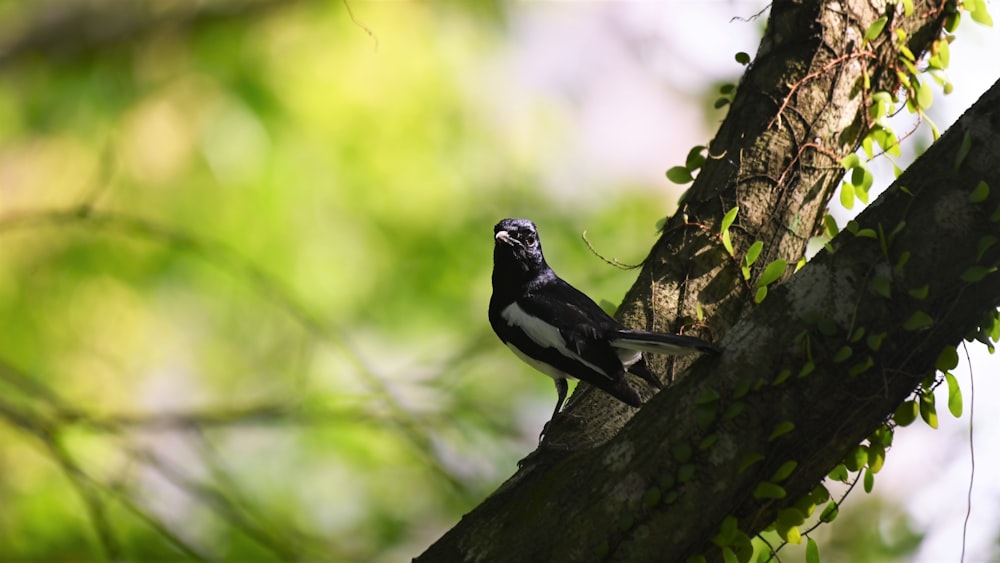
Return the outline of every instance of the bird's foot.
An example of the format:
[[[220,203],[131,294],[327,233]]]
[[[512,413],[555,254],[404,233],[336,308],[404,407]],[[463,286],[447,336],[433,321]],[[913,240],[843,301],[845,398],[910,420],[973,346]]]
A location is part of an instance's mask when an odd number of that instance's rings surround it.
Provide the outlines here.
[[[545,423],[539,435],[539,444],[541,444],[547,433],[555,426],[564,426],[567,422],[571,422],[576,425],[585,425],[588,420],[585,416],[569,412],[561,412]]]

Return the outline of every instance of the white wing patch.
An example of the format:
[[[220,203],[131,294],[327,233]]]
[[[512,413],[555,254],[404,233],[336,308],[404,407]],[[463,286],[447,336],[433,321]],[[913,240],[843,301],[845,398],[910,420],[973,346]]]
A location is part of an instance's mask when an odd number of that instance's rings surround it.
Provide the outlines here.
[[[643,358],[641,352],[617,347],[616,352],[620,361],[622,362],[623,366],[626,370]]]
[[[501,316],[509,325],[518,327],[534,342],[543,348],[553,348],[559,353],[575,361],[585,365],[597,373],[611,379],[604,370],[583,358],[568,348],[558,328],[526,312],[515,301],[501,311]],[[541,372],[556,379],[561,379],[574,376],[565,373],[542,361],[529,357],[509,342],[508,347],[524,361]]]
[[[576,379],[575,377],[562,371],[557,369],[553,366],[542,361],[533,358],[524,353],[509,341],[506,345],[514,354],[524,362],[538,371],[556,380],[565,379]]]

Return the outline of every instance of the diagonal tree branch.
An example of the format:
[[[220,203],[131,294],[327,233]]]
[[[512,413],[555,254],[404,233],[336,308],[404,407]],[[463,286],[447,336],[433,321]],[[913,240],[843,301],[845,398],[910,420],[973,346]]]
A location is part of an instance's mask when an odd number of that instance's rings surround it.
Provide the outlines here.
[[[997,158],[1000,86],[996,86],[877,202],[819,256],[775,290],[758,307],[753,300],[754,283],[766,263],[780,259],[794,265],[821,224],[828,200],[845,173],[839,159],[856,151],[869,126],[867,88],[895,92],[899,45],[888,38],[863,39],[880,12],[866,2],[782,2],[773,4],[768,31],[682,209],[667,224],[619,314],[630,324],[667,331],[695,323],[697,302],[725,352],[718,359],[704,358],[636,413],[598,393],[577,392],[570,413],[552,422],[545,442],[502,487],[423,554],[418,561],[492,560],[681,560],[701,554],[721,559],[720,547],[745,553],[750,537],[774,521],[778,511],[812,491],[831,468],[874,432],[934,369],[941,350],[953,347],[1000,304],[1000,250],[982,242],[998,234],[997,193],[969,197],[980,181],[1000,186],[1000,174],[989,164]],[[885,29],[905,29],[911,52],[923,53],[941,33],[950,3],[920,2],[910,17],[890,11]],[[748,284],[743,279],[738,258],[756,240],[764,246]],[[732,230],[733,257],[724,249],[718,232],[723,215],[735,207],[740,211]]]
[[[765,36],[737,91],[731,109],[711,144],[702,170],[682,200],[681,211],[668,219],[636,282],[618,310],[624,323],[669,333],[699,324],[697,310],[700,303],[712,336],[719,338],[753,306],[754,283],[765,265],[780,258],[794,265],[803,255],[809,238],[821,231],[827,204],[845,175],[840,160],[858,149],[869,127],[867,91],[896,91],[899,48],[892,38],[892,29],[905,30],[912,53],[924,53],[941,33],[947,14],[944,0],[917,2],[911,17],[894,14],[882,38],[865,43],[865,32],[883,13],[867,2],[794,2],[785,0],[773,3]],[[577,392],[570,404],[576,417],[563,417],[550,427],[551,447],[574,448],[598,444],[614,435],[633,411],[599,393]],[[754,241],[764,243],[749,281],[743,280],[739,258]],[[719,236],[721,219],[732,208],[740,209],[730,232],[735,255],[730,258]],[[671,380],[686,364],[653,356],[651,365]]]
[[[1000,171],[993,165],[1000,156],[1000,86],[999,82],[880,198],[857,219],[857,228],[843,231],[830,246],[737,323],[722,341],[723,355],[697,361],[686,376],[655,397],[609,442],[586,450],[542,452],[425,553],[417,561],[594,559],[645,560],[658,556],[681,561],[700,554],[721,559],[719,547],[728,518],[731,537],[747,539],[774,521],[778,512],[813,491],[829,471],[878,429],[935,368],[940,355],[980,328],[1000,304],[1000,245],[988,243],[1000,238],[1000,193],[976,186],[1000,186]],[[888,280],[888,295],[876,281],[882,275]],[[734,539],[729,548],[735,551],[747,547]]]

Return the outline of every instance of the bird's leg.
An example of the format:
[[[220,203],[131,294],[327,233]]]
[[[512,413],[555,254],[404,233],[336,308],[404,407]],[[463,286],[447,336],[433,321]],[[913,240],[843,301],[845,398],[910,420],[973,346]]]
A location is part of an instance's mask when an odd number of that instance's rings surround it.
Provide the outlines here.
[[[568,391],[568,381],[564,378],[554,379],[558,397],[557,402],[552,417],[553,419],[560,411],[566,398]]]
[[[541,441],[547,430],[549,425],[559,413],[562,407],[568,392],[568,381],[564,378],[554,379],[558,397],[556,405],[552,415],[549,421],[545,423],[542,430],[539,435],[539,441]]]

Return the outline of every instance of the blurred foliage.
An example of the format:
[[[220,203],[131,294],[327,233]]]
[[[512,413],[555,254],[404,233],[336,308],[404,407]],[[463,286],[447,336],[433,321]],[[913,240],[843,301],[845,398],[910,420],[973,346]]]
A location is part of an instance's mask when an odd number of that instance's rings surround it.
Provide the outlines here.
[[[912,561],[924,536],[917,528],[916,524],[902,508],[894,505],[874,495],[857,495],[849,501],[854,517],[845,519],[838,518],[836,524],[819,528],[819,539],[822,543],[821,554],[823,559],[829,561],[851,561],[861,563],[876,563]]]
[[[634,277],[597,259],[578,236],[585,230],[596,251],[623,263],[639,263],[654,240],[656,220],[671,210],[676,194],[615,187],[617,200],[587,184],[557,195],[545,184],[552,151],[574,133],[567,108],[522,94],[505,45],[507,5],[501,2],[311,2],[288,0],[65,0],[38,2],[0,0],[0,357],[0,560],[48,561],[155,560],[407,560],[418,553],[498,485],[532,447],[556,397],[550,381],[522,365],[496,342],[486,320],[494,222],[505,216],[528,216],[540,224],[551,265],[598,300],[617,303]],[[905,534],[891,551],[909,554],[917,537]]]
[[[600,208],[547,197],[541,178],[547,151],[567,135],[565,116],[542,100],[513,109],[505,95],[513,86],[499,69],[505,17],[500,3],[351,3],[295,2],[0,2],[5,42],[0,48],[0,406],[0,542],[4,560],[403,560],[413,556],[493,489],[531,447],[555,397],[551,383],[522,366],[494,341],[485,316],[490,287],[492,225],[503,216],[529,216],[540,223],[554,267],[597,298],[617,302],[634,276],[602,264],[577,237],[584,228],[598,250],[624,262],[638,263],[653,240],[655,220],[669,209],[668,198],[624,192],[621,201],[601,201]]]

